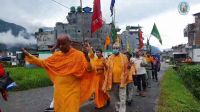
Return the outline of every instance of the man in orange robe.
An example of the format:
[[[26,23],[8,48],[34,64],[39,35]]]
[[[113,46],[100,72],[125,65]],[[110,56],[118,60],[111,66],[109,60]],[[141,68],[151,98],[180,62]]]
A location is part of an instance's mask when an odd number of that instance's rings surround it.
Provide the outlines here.
[[[111,93],[115,98],[116,99],[115,104],[116,111],[122,112],[126,112],[126,86],[128,82],[128,60],[126,56],[124,54],[120,53],[120,47],[118,43],[115,43],[113,46],[113,55],[112,55],[108,58],[107,65],[108,66],[107,75],[104,76],[106,76],[102,90],[103,89],[104,91],[109,90],[113,91]]]
[[[102,54],[102,50],[101,49],[97,49],[96,52],[97,57],[94,57],[94,53],[92,52],[90,55],[91,60],[92,64],[93,69],[94,67],[95,73],[96,82],[95,91],[95,97],[94,101],[96,108],[101,108],[105,106],[106,104],[106,102],[108,106],[110,102],[108,93],[107,92],[103,92],[102,89],[103,83],[105,79],[105,73],[107,69],[106,63],[106,59],[104,58]]]
[[[21,50],[26,54],[26,59],[30,64],[35,64],[45,69],[54,85],[55,86],[54,91],[54,106],[55,112],[79,112],[80,105],[84,102],[87,101],[93,92],[93,87],[95,80],[93,80],[94,78],[94,72],[88,72],[91,68],[90,62],[87,52],[83,53],[82,52],[75,49],[70,46],[71,43],[70,38],[68,35],[63,34],[58,37],[58,46],[60,50],[60,51],[55,52],[52,56],[44,60],[38,58],[30,54],[24,49]]]

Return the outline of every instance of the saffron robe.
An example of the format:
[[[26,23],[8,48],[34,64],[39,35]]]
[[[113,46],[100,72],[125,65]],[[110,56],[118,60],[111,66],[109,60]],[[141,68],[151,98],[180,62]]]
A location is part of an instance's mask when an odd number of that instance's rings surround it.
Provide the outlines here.
[[[73,48],[70,48],[69,52],[65,53],[65,54],[60,51],[56,52],[50,57],[44,60],[42,60],[32,55],[30,55],[26,56],[26,60],[31,64],[35,64],[45,69],[55,87],[54,92],[54,106],[55,112],[79,112],[80,105],[89,99],[92,94],[94,91],[94,86],[95,80],[94,76],[95,76],[93,71],[90,71],[91,67],[90,63],[88,63],[83,53]]]
[[[114,65],[114,64],[113,60],[114,61],[116,57],[115,55],[111,55],[108,59],[107,64],[108,68],[107,73],[105,76],[105,80],[102,88],[103,90],[104,91],[111,90],[113,81],[113,74],[114,66],[120,66],[121,68],[122,73],[121,74],[119,78],[120,80],[119,85],[120,83],[120,87],[126,87],[126,86],[128,82],[128,61],[127,57],[123,54],[120,53],[118,56],[121,57],[117,59],[120,59],[120,65]]]
[[[109,101],[109,94],[106,92],[102,91],[103,81],[104,83],[105,77],[105,72],[106,72],[103,62],[104,64],[106,60],[103,57],[101,58],[100,59],[95,57],[96,58],[92,58],[92,66],[95,71],[95,78],[96,82],[95,86],[96,84],[95,89],[95,97],[94,102],[97,108],[100,108],[106,105],[107,101],[108,99]]]

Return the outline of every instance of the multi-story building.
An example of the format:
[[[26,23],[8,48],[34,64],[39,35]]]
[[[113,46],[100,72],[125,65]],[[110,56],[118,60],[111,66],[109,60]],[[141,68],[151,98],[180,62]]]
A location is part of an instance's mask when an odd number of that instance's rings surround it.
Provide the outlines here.
[[[50,50],[50,47],[54,45],[56,41],[55,35],[55,31],[51,28],[40,28],[38,32],[35,33],[35,36],[37,40],[37,45],[38,51],[46,51]]]
[[[187,44],[188,52],[189,56],[193,58],[191,59],[195,62],[196,62],[200,63],[200,12],[192,15],[195,17],[195,23],[189,24],[188,24],[184,30],[184,36],[187,37],[188,37],[188,46]]]
[[[104,23],[103,27],[101,29],[94,33],[91,33],[91,29],[92,15],[91,8],[87,7],[86,7],[84,8],[83,9],[83,13],[82,11],[78,11],[76,12],[73,10],[72,10],[69,12],[67,17],[68,23],[63,23],[57,22],[55,28],[54,28],[56,36],[57,38],[59,35],[60,34],[65,33],[70,35],[72,40],[73,41],[81,43],[82,42],[85,40],[89,41],[93,47],[94,48],[103,48],[104,43],[106,36],[110,34],[111,29],[111,25],[109,24]]]
[[[195,23],[189,24],[188,24],[184,30],[184,36],[187,37],[188,37],[188,45],[191,46],[200,47],[200,13],[197,13],[193,15],[195,18]]]
[[[91,33],[91,28],[92,16],[93,12],[91,12],[91,8],[87,7],[83,8],[83,12],[79,6],[76,11],[75,7],[72,7],[66,18],[68,22],[68,23],[57,22],[53,30],[49,30],[39,29],[39,32],[36,32],[37,44],[39,52],[40,51],[48,51],[50,46],[51,46],[54,44],[55,44],[57,37],[61,34],[67,34],[71,36],[71,40],[73,41],[73,46],[79,49],[81,48],[81,44],[83,41],[87,41],[90,42],[91,46],[96,49],[97,48],[103,48],[105,39],[108,34],[109,36],[111,29],[111,25],[104,22],[103,27],[96,32],[95,33]]]
[[[127,26],[125,32],[124,30],[121,34],[122,46],[122,50],[124,51],[128,50],[128,51],[132,52],[139,47],[139,37],[138,35],[140,27],[136,26]]]

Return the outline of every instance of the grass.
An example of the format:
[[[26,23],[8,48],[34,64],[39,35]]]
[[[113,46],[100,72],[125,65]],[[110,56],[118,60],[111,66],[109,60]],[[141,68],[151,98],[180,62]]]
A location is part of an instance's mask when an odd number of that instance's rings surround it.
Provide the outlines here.
[[[46,76],[46,72],[43,69],[39,68],[30,68],[18,67],[15,67],[11,68],[5,68],[7,69],[5,70],[9,72],[12,79],[16,82],[18,86],[14,89],[15,91],[24,90],[35,88],[44,87],[52,85],[52,84],[47,75]]]
[[[198,102],[196,98],[187,90],[182,81],[179,77],[174,70],[170,69],[165,72],[163,80],[161,82],[161,92],[158,107],[158,112],[200,112],[200,102]]]

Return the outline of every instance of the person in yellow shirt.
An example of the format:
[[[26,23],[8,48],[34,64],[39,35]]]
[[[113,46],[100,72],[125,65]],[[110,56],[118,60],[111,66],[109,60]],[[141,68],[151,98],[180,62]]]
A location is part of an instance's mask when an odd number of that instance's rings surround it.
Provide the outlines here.
[[[88,52],[84,49],[84,53],[75,49],[71,46],[70,36],[65,34],[61,34],[58,38],[58,46],[60,50],[54,53],[53,54],[53,55],[46,59],[40,59],[34,56],[29,53],[24,49],[22,49],[23,52],[26,56],[26,61],[27,61],[32,64],[35,64],[45,69],[49,77],[53,83],[55,87],[54,90],[54,106],[55,112],[79,112],[80,105],[89,99],[93,92],[93,87],[95,83],[94,72],[91,71],[91,67],[90,60],[88,56]]]
[[[126,112],[126,86],[128,82],[127,80],[128,76],[128,62],[127,58],[124,54],[120,53],[120,49],[119,44],[115,43],[113,46],[113,54],[108,58],[107,65],[108,66],[107,75],[104,76],[106,76],[102,90],[103,89],[104,91],[109,90],[111,90],[111,96],[114,96],[115,99],[111,99],[111,101],[113,100],[117,101],[115,103],[115,107],[116,111],[122,112]]]
[[[103,92],[102,89],[103,83],[105,79],[105,75],[107,68],[106,64],[106,60],[103,56],[103,51],[101,49],[97,49],[96,52],[97,57],[94,57],[94,53],[93,52],[91,53],[90,54],[92,65],[93,69],[94,67],[95,73],[95,78],[97,79],[96,82],[95,93],[95,97],[94,102],[97,109],[98,109],[110,104],[109,95],[107,92]]]

